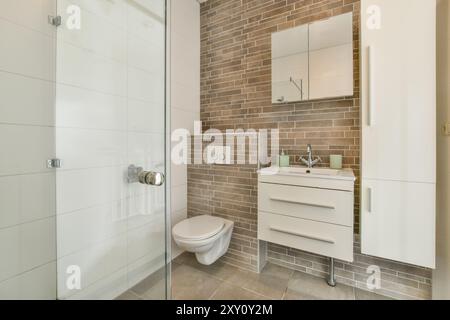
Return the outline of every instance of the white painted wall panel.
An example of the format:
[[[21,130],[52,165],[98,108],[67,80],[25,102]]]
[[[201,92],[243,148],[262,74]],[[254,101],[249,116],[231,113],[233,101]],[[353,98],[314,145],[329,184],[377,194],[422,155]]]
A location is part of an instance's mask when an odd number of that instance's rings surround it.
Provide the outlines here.
[[[172,132],[177,129],[186,129],[193,133],[194,125],[194,121],[200,121],[200,6],[196,0],[171,0],[171,30],[170,34],[171,40],[171,77],[170,81],[171,93],[171,128]],[[182,220],[187,218],[187,166],[172,164],[171,168],[172,176],[171,182],[172,188],[171,210],[172,226]],[[172,259],[181,253],[181,251],[172,240]]]

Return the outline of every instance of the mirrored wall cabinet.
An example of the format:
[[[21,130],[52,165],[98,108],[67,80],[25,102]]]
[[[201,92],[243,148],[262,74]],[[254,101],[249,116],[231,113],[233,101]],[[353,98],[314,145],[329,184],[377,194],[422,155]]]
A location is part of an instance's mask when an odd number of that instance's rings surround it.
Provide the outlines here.
[[[353,96],[353,13],[348,13],[323,20],[289,29],[272,34],[272,103],[276,104],[346,96]]]

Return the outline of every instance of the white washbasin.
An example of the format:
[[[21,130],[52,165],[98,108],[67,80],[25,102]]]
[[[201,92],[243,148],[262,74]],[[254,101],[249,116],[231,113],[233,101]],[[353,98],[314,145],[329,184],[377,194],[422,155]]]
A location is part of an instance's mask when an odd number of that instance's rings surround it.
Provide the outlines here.
[[[286,167],[282,168],[278,167],[270,167],[259,170],[259,174],[264,175],[280,175],[303,176],[314,177],[318,178],[327,179],[351,180],[355,181],[355,177],[352,170],[350,169],[337,170],[328,168],[317,168],[295,167]]]

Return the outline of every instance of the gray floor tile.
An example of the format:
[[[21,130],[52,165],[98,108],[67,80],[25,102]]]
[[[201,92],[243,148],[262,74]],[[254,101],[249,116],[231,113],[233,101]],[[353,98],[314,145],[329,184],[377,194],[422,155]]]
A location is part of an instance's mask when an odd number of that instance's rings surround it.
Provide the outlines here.
[[[317,300],[319,299],[315,297],[307,294],[305,293],[299,292],[289,289],[287,289],[287,290],[284,296],[283,295],[283,300]]]
[[[287,288],[291,271],[287,272],[288,269],[274,265],[268,264],[260,274],[248,271],[239,270],[234,273],[227,281],[235,285],[251,291],[256,292],[271,299],[282,299],[283,296]]]
[[[213,264],[208,266],[200,264],[196,259],[194,254],[190,254],[190,257],[184,257],[184,264],[192,267],[198,270],[205,272],[214,277],[220,280],[227,280],[240,269],[224,263],[220,261],[218,261]]]
[[[222,300],[248,300],[271,299],[300,300],[357,300],[371,300],[390,299],[381,295],[353,288],[339,283],[336,288],[329,287],[324,279],[277,265],[268,263],[260,274],[243,270],[219,261],[209,266],[205,266],[198,263],[194,254],[185,253],[173,260],[172,267],[172,299],[203,300],[209,299]],[[164,296],[165,289],[164,272],[160,270],[137,285],[117,299],[149,299],[153,300],[160,299]]]
[[[295,297],[311,300],[311,299],[326,300],[355,300],[354,288],[339,283],[335,288],[329,286],[324,279],[307,274],[295,271],[288,283],[288,290],[285,296],[286,300]]]
[[[262,272],[263,275],[271,276],[286,280],[289,280],[292,275],[294,272],[294,270],[281,266],[270,263],[267,263]]]
[[[181,254],[174,259],[173,260],[172,262],[179,264],[185,264],[194,259],[195,261],[195,256],[193,253],[185,252]]]
[[[356,300],[393,300],[393,299],[374,293],[356,288],[355,289],[355,294]]]
[[[166,292],[166,286],[165,275],[166,271],[165,268],[162,268],[145,279],[133,287],[131,291],[141,297],[147,300],[160,300],[165,298]]]
[[[175,300],[204,300],[209,299],[222,283],[223,282],[204,272],[197,270],[194,268],[187,265],[182,265],[175,270],[172,275],[172,298]]]
[[[267,298],[255,293],[251,292],[247,290],[228,283],[222,283],[210,299],[213,300],[267,300]]]
[[[114,300],[141,300],[143,299],[131,291],[129,290],[118,297]]]

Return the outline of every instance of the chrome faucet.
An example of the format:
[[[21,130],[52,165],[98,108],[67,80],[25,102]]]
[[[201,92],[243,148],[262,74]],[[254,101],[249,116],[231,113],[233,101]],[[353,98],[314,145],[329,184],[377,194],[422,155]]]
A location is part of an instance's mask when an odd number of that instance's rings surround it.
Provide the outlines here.
[[[308,158],[306,159],[302,157],[300,158],[301,162],[305,164],[308,168],[313,168],[317,163],[322,162],[321,158],[319,157],[318,157],[315,159],[313,159],[312,152],[312,148],[311,144],[308,144],[307,147]]]

